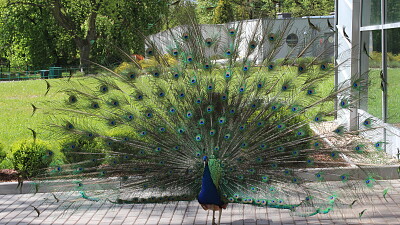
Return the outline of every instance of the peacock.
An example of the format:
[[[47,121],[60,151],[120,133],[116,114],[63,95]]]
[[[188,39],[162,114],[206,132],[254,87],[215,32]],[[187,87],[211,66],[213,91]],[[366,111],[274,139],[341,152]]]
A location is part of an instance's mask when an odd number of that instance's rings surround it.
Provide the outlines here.
[[[359,130],[349,130],[334,119],[338,112],[356,107],[361,92],[367,89],[368,82],[360,78],[348,80],[334,87],[333,82],[334,71],[346,66],[346,59],[334,65],[331,54],[333,46],[327,48],[328,38],[318,31],[331,23],[313,24],[311,20],[304,30],[293,26],[293,20],[251,20],[212,26],[199,24],[190,16],[184,25],[164,31],[161,35],[144,37],[146,45],[144,61],[124,54],[130,61],[114,70],[92,62],[102,68],[103,73],[82,78],[61,79],[48,84],[47,94],[61,95],[63,100],[44,102],[40,108],[50,118],[46,129],[62,141],[64,161],[54,161],[34,178],[38,189],[44,188],[52,192],[57,202],[66,191],[74,191],[82,201],[105,201],[117,204],[139,204],[197,200],[204,210],[213,210],[212,224],[216,224],[215,212],[219,210],[219,225],[222,211],[231,204],[244,204],[288,210],[294,216],[310,216],[329,213],[336,208],[350,207],[357,202],[370,202],[364,195],[379,186],[380,176],[370,168],[376,164],[354,160],[374,152],[382,153],[384,142],[370,143],[357,136],[364,130],[375,130],[373,118],[362,121]],[[285,49],[288,35],[295,31],[298,42]],[[48,156],[53,158],[56,152],[49,152]]]

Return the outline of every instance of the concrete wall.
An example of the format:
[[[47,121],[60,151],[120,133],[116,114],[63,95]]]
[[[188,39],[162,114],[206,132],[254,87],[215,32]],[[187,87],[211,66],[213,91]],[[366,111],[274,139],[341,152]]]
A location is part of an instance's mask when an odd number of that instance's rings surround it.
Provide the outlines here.
[[[272,19],[254,20],[249,20],[229,23],[225,24],[209,25],[198,25],[201,32],[202,39],[211,38],[218,41],[216,45],[206,51],[206,56],[219,55],[223,55],[230,45],[237,45],[239,50],[239,58],[243,58],[247,53],[247,47],[250,41],[254,41],[260,43],[247,60],[253,61],[257,63],[261,63],[271,55],[271,49],[276,47],[267,40],[267,36],[271,33],[278,35],[282,33],[283,39],[279,51],[275,51],[272,60],[283,58],[289,53],[294,54],[298,54],[306,44],[312,40],[316,35],[321,36],[315,42],[305,56],[315,56],[319,55],[323,52],[327,59],[332,59],[334,50],[333,33],[329,28],[327,21],[329,20],[331,24],[335,24],[333,17],[323,17],[319,18],[312,18],[309,20],[320,28],[320,32],[310,29],[307,18],[282,19],[270,20]],[[181,37],[184,32],[193,33],[192,27],[179,26],[166,31],[160,32],[156,34],[148,36],[146,45],[146,49],[153,45],[160,49],[162,54],[166,54],[168,48],[175,46],[177,42],[182,41]],[[298,38],[298,42],[295,47],[289,46],[286,42],[286,37],[291,34],[295,34]],[[234,43],[232,37],[229,36],[228,31],[231,28],[235,28],[240,36],[236,37]],[[282,32],[287,25],[288,29]]]

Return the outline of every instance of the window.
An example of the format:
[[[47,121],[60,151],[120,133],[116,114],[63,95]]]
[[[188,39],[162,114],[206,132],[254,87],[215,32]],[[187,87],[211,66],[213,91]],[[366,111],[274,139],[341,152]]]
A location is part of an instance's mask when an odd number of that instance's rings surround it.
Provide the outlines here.
[[[399,100],[400,92],[400,32],[400,27],[395,29],[390,29],[386,31],[387,45],[387,51],[386,55],[387,61],[387,84],[388,82],[387,89],[387,122],[393,124],[400,124],[400,98]]]
[[[368,84],[369,82],[367,93],[367,102],[361,102],[361,108],[365,110],[372,115],[382,120],[382,100],[381,81],[382,61],[381,38],[381,30],[374,30],[372,31],[368,31],[362,32],[362,43],[361,64],[363,68],[361,73],[368,73]]]
[[[362,26],[377,25],[381,24],[381,0],[364,0],[362,3]],[[396,1],[398,0],[394,0]]]
[[[286,42],[288,46],[293,48],[294,47],[298,44],[298,36],[296,34],[292,33],[288,35],[286,39]]]
[[[362,12],[361,43],[360,42],[361,50],[361,73],[368,73],[368,80],[370,84],[368,90],[368,102],[361,102],[360,108],[365,109],[374,116],[381,119],[385,122],[393,124],[400,124],[400,101],[398,97],[400,94],[400,88],[399,84],[400,76],[400,13],[400,0],[386,0],[384,7],[380,4],[381,0],[366,0],[362,2]]]
[[[393,23],[400,22],[400,1],[398,0],[387,0],[387,9],[386,23]]]

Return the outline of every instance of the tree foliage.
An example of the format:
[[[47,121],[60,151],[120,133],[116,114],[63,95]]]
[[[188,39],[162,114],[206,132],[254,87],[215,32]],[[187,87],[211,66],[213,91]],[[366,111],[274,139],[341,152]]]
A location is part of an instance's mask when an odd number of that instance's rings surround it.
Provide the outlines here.
[[[64,66],[81,64],[83,66],[87,65],[89,60],[108,65],[118,63],[122,60],[120,52],[115,50],[121,49],[130,54],[144,54],[144,36],[169,28],[187,23],[185,13],[195,13],[200,23],[224,23],[230,21],[263,17],[275,17],[277,12],[291,12],[293,16],[327,15],[334,10],[333,1],[329,0],[182,0],[134,0],[128,1],[118,0],[0,0],[0,60],[6,59],[11,62],[11,66],[29,66],[42,69],[52,65]],[[196,8],[194,12],[191,8],[194,4]]]
[[[155,24],[168,9],[167,1],[149,0],[144,1],[138,0],[129,1],[117,0],[84,0],[80,1],[68,0],[9,0],[2,10],[1,21],[1,30],[0,42],[4,44],[0,54],[10,58],[14,65],[27,65],[40,66],[54,64],[70,63],[76,58],[80,58],[80,65],[87,65],[89,59],[102,63],[112,60],[118,55],[111,51],[118,47],[130,53],[140,53],[144,52],[143,36],[156,31],[163,26]],[[63,56],[68,59],[63,61]]]
[[[214,15],[213,22],[216,24],[220,24],[230,22],[234,20],[233,10],[230,2],[226,0],[219,0],[219,1],[215,9],[215,13]]]
[[[57,25],[50,15],[50,11],[44,8],[21,4],[10,7],[3,8],[2,12],[0,16],[1,20],[0,31],[0,56],[8,59],[13,67],[26,66],[30,66],[37,67],[41,65],[46,66],[54,64],[62,65],[71,60],[73,60],[76,53],[73,43],[66,33],[61,29]]]
[[[280,0],[278,5],[277,3],[278,11],[281,12],[291,12],[293,17],[312,16],[319,16],[328,15],[332,12],[334,12],[334,1],[330,0]]]
[[[292,17],[313,16],[327,15],[334,11],[334,1],[330,0],[231,0],[224,2],[229,2],[234,14],[234,20],[262,18],[266,17],[273,18],[280,12],[292,13]],[[197,15],[201,23],[216,23],[213,19],[218,13],[218,5],[220,1],[216,0],[197,0],[198,4],[197,9]]]

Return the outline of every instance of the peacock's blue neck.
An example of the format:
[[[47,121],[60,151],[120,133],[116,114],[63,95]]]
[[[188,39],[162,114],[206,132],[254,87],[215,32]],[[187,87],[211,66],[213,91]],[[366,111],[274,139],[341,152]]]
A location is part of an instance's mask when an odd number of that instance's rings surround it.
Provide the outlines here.
[[[209,167],[207,163],[206,162],[204,169],[202,180],[202,183],[201,190],[198,196],[198,202],[201,204],[212,204],[216,205],[221,206],[224,204],[221,200],[221,196],[219,192],[212,179]]]

